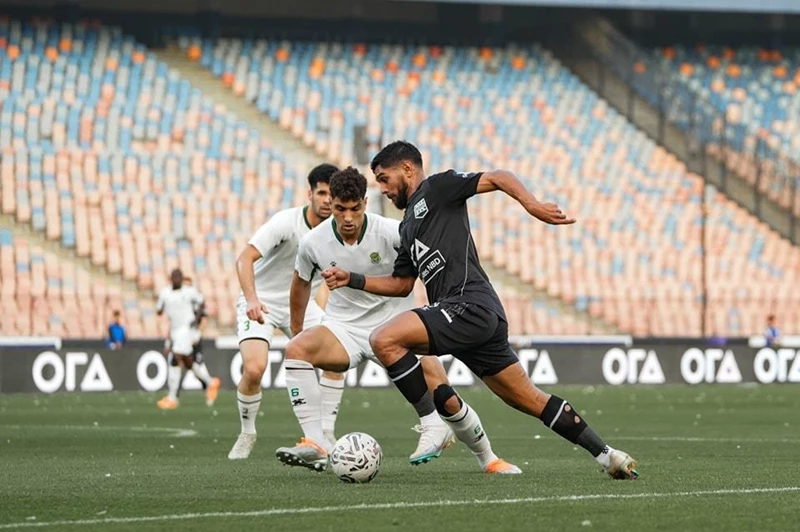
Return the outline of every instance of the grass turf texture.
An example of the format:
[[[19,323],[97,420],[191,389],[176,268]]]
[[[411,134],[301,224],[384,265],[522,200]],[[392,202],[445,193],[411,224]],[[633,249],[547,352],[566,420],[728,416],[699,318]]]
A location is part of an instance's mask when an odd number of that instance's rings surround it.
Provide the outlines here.
[[[281,465],[274,456],[275,448],[298,441],[300,432],[283,390],[265,392],[258,424],[259,440],[249,460],[232,462],[226,456],[240,430],[233,392],[222,392],[215,407],[207,408],[200,392],[184,392],[179,410],[162,412],[155,407],[155,394],[135,393],[0,396],[0,530],[64,520],[91,520],[83,524],[48,525],[41,530],[207,530],[259,528],[281,530],[525,530],[785,530],[795,528],[800,491],[735,493],[744,489],[800,487],[800,469],[797,452],[800,441],[800,386],[612,387],[553,387],[547,389],[569,399],[606,441],[638,458],[641,478],[633,483],[609,480],[589,455],[553,434],[538,422],[509,409],[483,388],[461,389],[463,396],[479,411],[496,453],[524,469],[522,476],[492,477],[482,473],[468,449],[459,443],[430,464],[412,468],[406,461],[419,436],[409,429],[417,421],[397,390],[346,389],[336,432],[365,431],[377,439],[384,449],[384,466],[376,479],[368,485],[347,485],[333,476]],[[230,511],[231,515],[165,520],[118,522],[102,520]],[[380,503],[431,503],[425,507],[369,507]],[[473,504],[463,501],[515,499],[501,504]],[[364,504],[362,509],[336,508]],[[327,508],[302,514],[306,508]]]

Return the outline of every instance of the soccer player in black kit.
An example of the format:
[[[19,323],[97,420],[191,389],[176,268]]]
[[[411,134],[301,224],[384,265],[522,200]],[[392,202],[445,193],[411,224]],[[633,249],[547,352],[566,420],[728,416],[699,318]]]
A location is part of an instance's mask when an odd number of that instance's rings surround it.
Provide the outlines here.
[[[529,193],[513,173],[501,170],[473,173],[460,173],[452,170],[426,177],[420,152],[414,145],[404,141],[396,141],[383,148],[372,160],[371,167],[384,195],[405,212],[400,228],[402,246],[398,253],[392,276],[367,276],[333,267],[322,273],[330,290],[348,287],[381,295],[401,297],[411,293],[418,275],[426,287],[429,305],[402,313],[372,333],[370,339],[372,349],[401,393],[412,404],[419,402],[428,391],[421,366],[415,355],[452,355],[459,359],[508,405],[540,420],[557,434],[590,452],[613,479],[635,479],[638,475],[636,461],[626,453],[608,446],[566,400],[539,390],[529,378],[509,344],[507,320],[503,306],[481,266],[470,230],[466,200],[474,195],[500,190],[516,200],[535,218],[552,225],[573,224],[575,220],[567,217],[555,204],[541,202]],[[441,385],[434,392],[434,402],[440,415],[453,424],[468,421],[474,414],[449,385]]]

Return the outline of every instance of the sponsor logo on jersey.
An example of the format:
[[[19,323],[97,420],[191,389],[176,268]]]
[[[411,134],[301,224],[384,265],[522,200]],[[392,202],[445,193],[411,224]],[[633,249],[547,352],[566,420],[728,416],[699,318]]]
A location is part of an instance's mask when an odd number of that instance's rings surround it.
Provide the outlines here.
[[[370,255],[370,259],[373,264],[379,264],[381,261],[381,257],[379,253],[377,252],[372,252]]]
[[[425,285],[441,271],[445,268],[446,262],[443,256],[439,250],[436,250],[431,253],[421,260],[419,268],[420,277]]]
[[[430,247],[426,245],[417,239],[415,239],[412,258],[416,266],[418,265],[419,276],[425,285],[437,274],[445,268],[446,262],[443,256],[439,250],[430,251]]]
[[[414,212],[415,219],[422,219],[426,216],[428,212],[428,208],[425,199],[423,198],[415,204],[413,208]]]

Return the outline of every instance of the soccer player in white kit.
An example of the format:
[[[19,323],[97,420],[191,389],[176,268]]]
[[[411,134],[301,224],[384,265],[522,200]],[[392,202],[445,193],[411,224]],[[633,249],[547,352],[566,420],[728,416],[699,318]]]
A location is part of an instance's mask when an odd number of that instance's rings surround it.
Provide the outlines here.
[[[168,375],[168,395],[160,400],[157,404],[160,409],[174,409],[178,407],[178,395],[184,371],[192,368],[193,362],[193,329],[200,321],[204,312],[204,301],[202,296],[194,287],[183,285],[184,278],[180,269],[176,269],[171,272],[171,286],[163,288],[159,294],[156,310],[159,316],[166,312],[170,325],[169,339],[170,349],[173,355],[175,364],[169,366]]]
[[[309,202],[306,206],[287,209],[279,212],[257,230],[237,260],[237,272],[242,291],[237,306],[237,331],[243,364],[243,373],[237,393],[241,427],[240,435],[228,455],[228,459],[246,459],[250,454],[256,442],[256,421],[262,397],[261,381],[267,365],[269,348],[275,329],[279,329],[290,337],[289,316],[289,292],[298,244],[303,236],[330,216],[329,180],[331,175],[339,169],[327,163],[314,168],[308,175],[309,190],[308,195]],[[344,386],[344,374],[325,371],[319,381],[323,394],[322,403],[318,406],[324,425],[325,437],[333,441],[335,422]],[[314,301],[310,301],[306,313],[306,325],[311,326],[320,323],[324,311]],[[311,287],[315,290],[321,285],[321,279]]]
[[[399,221],[365,213],[367,181],[354,167],[333,174],[330,184],[332,217],[307,234],[300,242],[290,296],[292,339],[286,349],[286,383],[291,405],[305,435],[295,447],[282,447],[276,450],[277,459],[288,465],[305,467],[317,471],[325,470],[332,445],[324,436],[320,416],[321,389],[316,377],[315,368],[343,372],[356,367],[369,359],[377,361],[369,344],[369,337],[373,330],[414,305],[412,293],[402,298],[379,296],[348,288],[336,290],[329,296],[322,324],[309,329],[306,310],[314,283],[323,269],[335,266],[367,272],[371,275],[387,275],[392,272],[400,243]],[[439,456],[444,448],[454,441],[453,432],[436,411],[431,394],[427,394],[414,407],[420,417],[420,425],[414,428],[421,433],[417,448],[408,460],[416,466]],[[486,473],[521,474],[519,468],[495,456],[477,415],[470,432],[459,437],[475,453]],[[441,384],[449,384],[444,369],[438,359],[425,356],[421,361],[428,385],[432,391]]]

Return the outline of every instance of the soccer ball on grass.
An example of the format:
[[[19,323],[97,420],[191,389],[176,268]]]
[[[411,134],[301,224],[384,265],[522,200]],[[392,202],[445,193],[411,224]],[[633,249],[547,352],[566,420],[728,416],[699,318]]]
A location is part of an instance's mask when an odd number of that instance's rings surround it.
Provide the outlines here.
[[[374,479],[380,469],[383,457],[381,448],[377,441],[366,433],[354,432],[342,436],[335,444],[330,454],[330,465],[333,472],[340,480],[350,483],[367,483]]]

